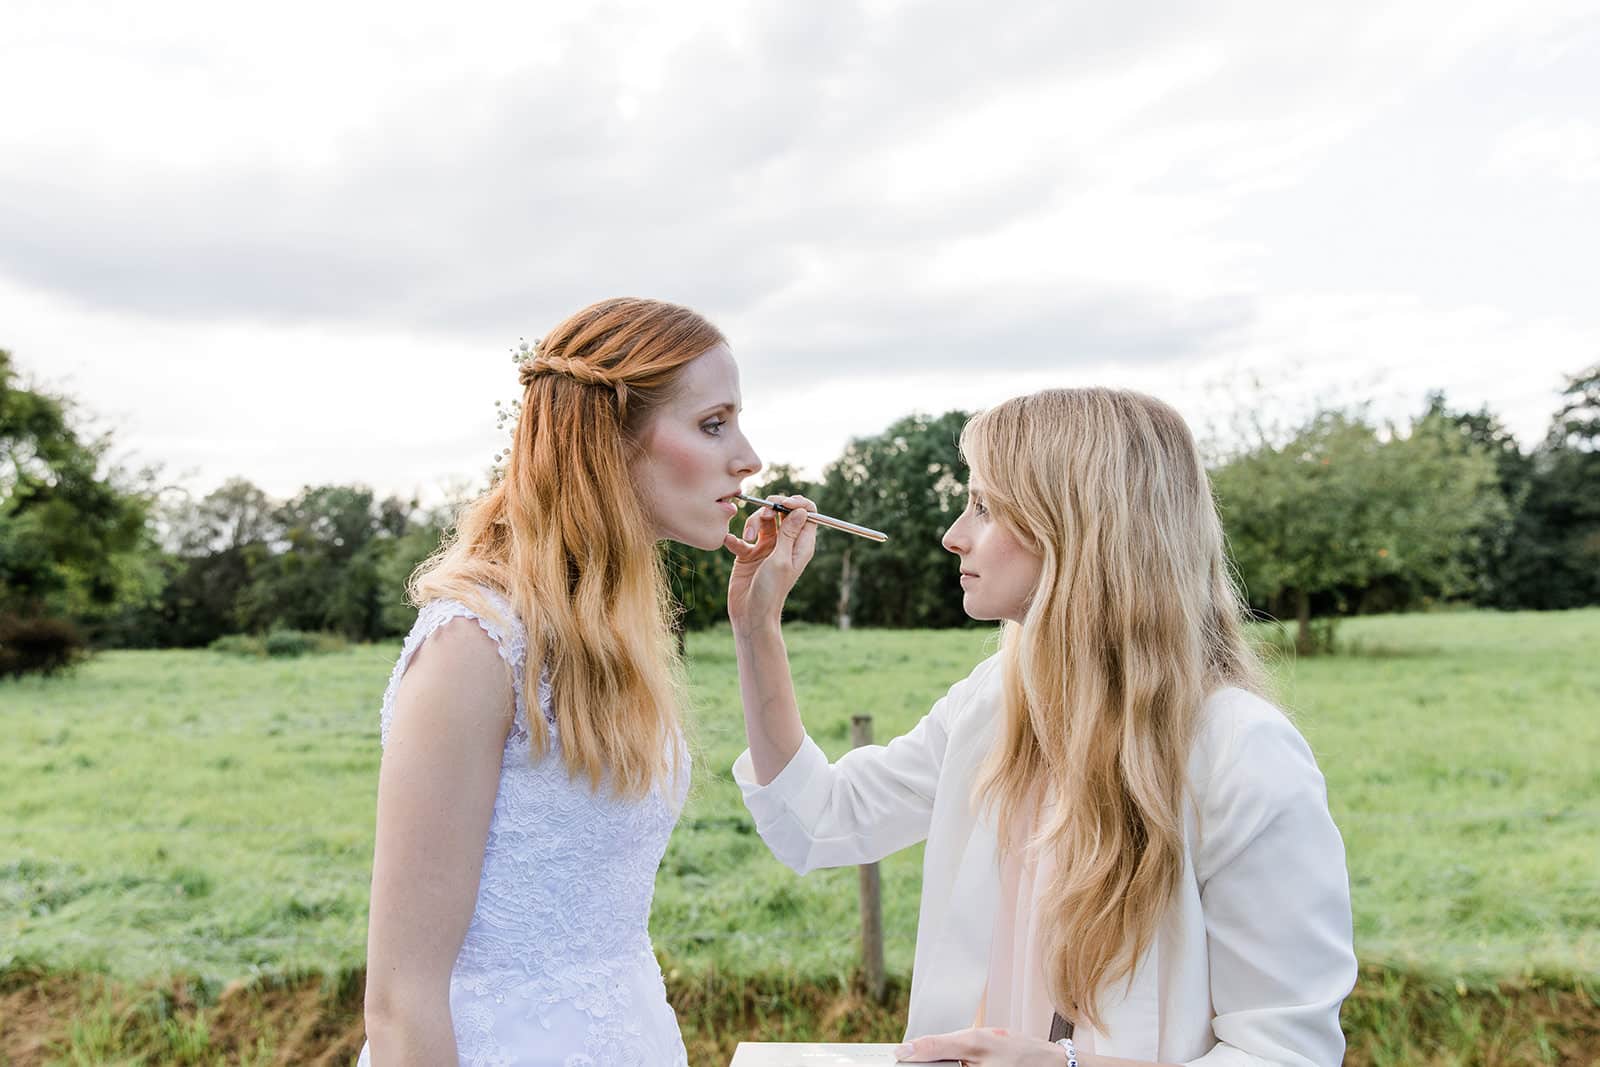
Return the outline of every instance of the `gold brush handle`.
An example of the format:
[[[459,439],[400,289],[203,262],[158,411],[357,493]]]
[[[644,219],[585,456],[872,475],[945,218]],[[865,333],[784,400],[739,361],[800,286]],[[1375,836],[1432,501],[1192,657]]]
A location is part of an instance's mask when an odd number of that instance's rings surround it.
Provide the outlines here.
[[[887,541],[887,534],[864,526],[812,512],[807,512],[807,520],[822,526],[859,536],[877,542]],[[782,513],[787,513],[793,509],[744,494],[738,494],[737,499],[761,506],[769,506]]]

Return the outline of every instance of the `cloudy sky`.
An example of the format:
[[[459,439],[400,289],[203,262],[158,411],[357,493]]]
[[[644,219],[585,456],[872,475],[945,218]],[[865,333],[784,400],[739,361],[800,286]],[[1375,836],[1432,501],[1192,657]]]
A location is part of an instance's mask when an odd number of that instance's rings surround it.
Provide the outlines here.
[[[747,430],[765,459],[819,470],[852,436],[874,433],[905,412],[973,408],[1043,385],[1107,383],[1140,387],[1176,403],[1200,430],[1250,412],[1282,419],[1317,401],[1370,401],[1381,415],[1409,414],[1437,387],[1458,407],[1491,406],[1529,445],[1542,434],[1563,379],[1600,358],[1600,2],[1553,0],[1341,3],[793,2],[241,5],[10,0],[0,53],[0,341],[33,380],[72,394],[113,429],[122,452],[199,492],[241,475],[282,496],[309,482],[355,482],[434,498],[452,480],[480,480],[501,440],[492,406],[517,392],[509,350],[592,299],[625,293],[693,304],[727,332],[743,368]]]

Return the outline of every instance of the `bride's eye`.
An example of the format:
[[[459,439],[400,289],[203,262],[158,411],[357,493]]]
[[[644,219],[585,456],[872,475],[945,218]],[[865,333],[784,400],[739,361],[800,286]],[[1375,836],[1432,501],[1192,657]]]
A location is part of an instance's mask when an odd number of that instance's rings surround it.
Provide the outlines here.
[[[701,424],[701,429],[706,433],[712,436],[720,436],[722,428],[725,424],[725,420],[717,419],[713,419]]]

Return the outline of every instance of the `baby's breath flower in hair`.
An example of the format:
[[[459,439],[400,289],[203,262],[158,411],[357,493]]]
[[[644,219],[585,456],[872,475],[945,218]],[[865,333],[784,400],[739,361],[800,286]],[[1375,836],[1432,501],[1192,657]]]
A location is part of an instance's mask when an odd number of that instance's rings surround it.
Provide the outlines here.
[[[513,435],[522,410],[522,403],[519,396],[508,403],[499,399],[495,400],[497,430],[503,429],[510,424]],[[531,343],[525,338],[519,338],[517,346],[510,351],[514,363],[520,365],[537,356],[543,340],[535,338]],[[511,450],[509,446],[494,454],[491,470],[491,484],[497,483],[504,475],[504,461],[509,459]]]

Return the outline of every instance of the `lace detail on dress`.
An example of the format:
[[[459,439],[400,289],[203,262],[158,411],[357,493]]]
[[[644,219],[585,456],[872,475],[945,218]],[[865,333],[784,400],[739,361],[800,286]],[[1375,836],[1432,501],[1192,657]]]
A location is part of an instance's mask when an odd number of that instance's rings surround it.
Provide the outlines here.
[[[512,737],[528,742],[529,721],[523,691],[527,644],[525,633],[506,598],[489,590],[482,590],[482,594],[506,623],[480,615],[456,600],[432,600],[421,608],[393,669],[383,698],[380,716],[380,744],[387,745],[394,707],[394,700],[404,673],[420,647],[440,627],[456,618],[469,618],[476,622],[494,642],[501,657],[511,669],[516,710],[513,718]],[[553,727],[554,721],[547,679],[541,674],[539,685],[539,705],[546,714],[546,722]]]
[[[592,792],[586,777],[571,779],[562,760],[548,682],[541,676],[537,702],[551,743],[543,759],[532,763],[522,676],[528,649],[523,629],[504,598],[486,591],[486,598],[502,620],[485,619],[457,601],[434,601],[423,607],[392,674],[381,713],[381,736],[387,742],[394,697],[406,667],[426,638],[451,618],[472,617],[494,641],[515,678],[517,707],[505,748],[474,913],[451,976],[451,1006],[461,1063],[497,1067],[530,1064],[588,1067],[686,1066],[686,1056],[647,932],[655,876],[687,791],[688,773],[639,801],[617,800],[606,783]],[[681,735],[676,740],[684,769],[688,767]]]

